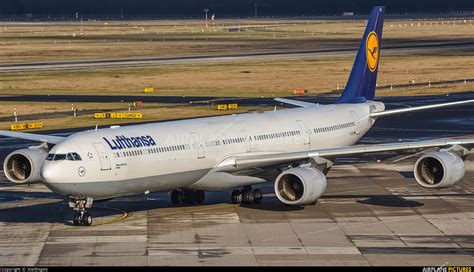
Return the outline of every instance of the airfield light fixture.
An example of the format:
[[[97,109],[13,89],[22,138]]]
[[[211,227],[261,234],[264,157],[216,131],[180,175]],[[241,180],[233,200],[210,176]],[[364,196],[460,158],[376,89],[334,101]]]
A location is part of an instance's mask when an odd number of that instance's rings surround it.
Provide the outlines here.
[[[208,28],[208,15],[209,9],[207,8],[204,9],[205,15],[206,28]]]

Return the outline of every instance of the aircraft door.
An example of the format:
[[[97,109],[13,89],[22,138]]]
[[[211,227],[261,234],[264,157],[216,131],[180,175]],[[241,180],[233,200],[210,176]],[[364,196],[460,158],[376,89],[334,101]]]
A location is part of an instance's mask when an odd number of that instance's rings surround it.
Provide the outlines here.
[[[105,171],[107,170],[111,170],[111,165],[109,155],[105,147],[102,143],[95,143],[93,145],[97,152],[99,156],[101,165],[101,170]]]
[[[302,137],[304,137],[304,143],[305,145],[309,145],[310,143],[310,135],[309,131],[306,126],[302,120],[297,120],[298,123],[301,129],[302,133]]]
[[[360,135],[360,127],[359,118],[355,112],[351,111],[350,113],[353,120],[354,120],[355,124],[355,128],[354,135]]]
[[[252,141],[251,136],[249,135],[245,129],[244,129],[240,132],[242,132],[242,136],[243,134],[244,136],[246,147],[246,152],[251,152],[252,147],[251,149]]]
[[[205,152],[204,147],[201,141],[200,136],[196,133],[192,132],[194,133],[191,133],[192,138],[194,146],[197,151],[198,159],[206,158],[205,157]]]

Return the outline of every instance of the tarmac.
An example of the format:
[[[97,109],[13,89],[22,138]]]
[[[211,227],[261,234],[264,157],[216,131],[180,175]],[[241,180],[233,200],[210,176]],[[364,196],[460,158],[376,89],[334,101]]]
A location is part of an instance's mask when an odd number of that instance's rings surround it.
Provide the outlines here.
[[[230,191],[207,191],[205,204],[192,206],[171,206],[169,192],[160,192],[121,198],[97,203],[91,211],[95,221],[91,227],[77,227],[72,225],[72,211],[62,197],[51,192],[40,184],[29,186],[15,186],[7,182],[0,171],[0,264],[4,266],[33,265],[43,266],[56,265],[78,265],[83,266],[100,265],[123,266],[135,265],[212,266],[216,265],[235,266],[276,266],[325,265],[336,266],[407,265],[414,266],[472,266],[474,262],[474,158],[467,158],[465,178],[453,187],[441,190],[430,190],[420,187],[413,178],[414,156],[398,161],[401,157],[392,158],[386,154],[356,158],[340,158],[328,175],[328,190],[315,206],[287,207],[275,198],[272,182],[254,187],[264,191],[264,199],[261,205],[230,205]],[[374,143],[467,135],[471,137],[474,133],[474,110],[472,105],[381,119],[363,139],[363,143]],[[442,98],[408,98],[391,101],[389,107],[426,104]],[[2,158],[8,151],[30,145],[22,140],[0,139],[0,154]]]
[[[121,198],[98,204],[91,210],[96,219],[92,227],[76,227],[71,224],[72,213],[61,197],[50,192],[40,184],[29,187],[0,185],[0,223],[2,231],[0,238],[0,263],[5,266],[28,265],[48,266],[55,265],[160,266],[164,265],[183,266],[210,266],[214,265],[235,266],[251,265],[266,266],[328,265],[333,266],[408,265],[412,266],[473,265],[474,241],[474,206],[473,201],[474,162],[468,160],[466,178],[453,188],[433,192],[418,186],[411,176],[412,163],[387,164],[383,163],[336,166],[329,174],[329,186],[325,196],[314,206],[300,207],[286,207],[275,198],[271,183],[260,186],[265,194],[263,204],[254,206],[242,206],[229,204],[229,192],[207,192],[205,205],[172,207],[167,192]]]

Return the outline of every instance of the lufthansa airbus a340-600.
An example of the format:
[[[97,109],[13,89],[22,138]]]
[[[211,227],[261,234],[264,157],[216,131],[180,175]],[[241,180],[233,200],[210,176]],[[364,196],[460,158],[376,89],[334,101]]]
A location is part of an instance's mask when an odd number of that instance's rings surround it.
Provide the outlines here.
[[[354,145],[371,127],[378,118],[409,112],[473,103],[474,100],[463,101],[391,110],[386,110],[383,103],[374,100],[384,17],[384,7],[375,7],[371,14],[345,90],[335,104],[323,105],[285,99],[277,99],[278,101],[299,106],[291,109],[128,126],[85,131],[64,137],[4,131],[0,131],[1,136],[37,141],[39,145],[15,151],[7,156],[4,162],[4,173],[10,181],[20,184],[42,183],[51,190],[68,198],[70,207],[76,211],[73,221],[74,225],[92,225],[92,216],[87,212],[95,201],[141,193],[172,189],[171,203],[203,203],[205,198],[204,190],[221,190],[234,188],[231,198],[232,203],[259,204],[262,199],[262,192],[250,186],[273,180],[276,197],[285,204],[301,206],[313,204],[324,194],[327,186],[326,176],[337,156],[385,152],[412,152],[421,154],[414,166],[414,178],[423,187],[436,189],[449,187],[460,181],[465,173],[464,161],[474,146],[474,139],[449,139],[364,145]]]

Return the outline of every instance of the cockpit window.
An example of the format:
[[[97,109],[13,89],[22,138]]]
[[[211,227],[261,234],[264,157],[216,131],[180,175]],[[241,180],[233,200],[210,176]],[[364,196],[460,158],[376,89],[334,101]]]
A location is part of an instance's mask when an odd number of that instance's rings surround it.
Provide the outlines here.
[[[79,154],[75,153],[69,153],[68,156],[71,156],[74,161],[80,161],[82,160]]]
[[[63,160],[76,161],[82,161],[82,159],[79,154],[75,153],[61,154],[53,154],[49,153],[46,159],[46,160],[51,161],[59,161]]]
[[[65,160],[66,158],[66,154],[56,154],[53,159],[55,161]]]

